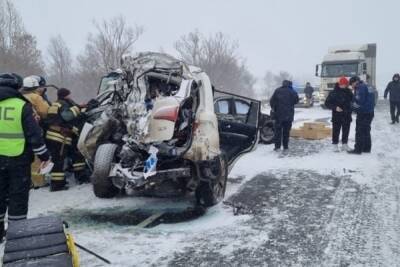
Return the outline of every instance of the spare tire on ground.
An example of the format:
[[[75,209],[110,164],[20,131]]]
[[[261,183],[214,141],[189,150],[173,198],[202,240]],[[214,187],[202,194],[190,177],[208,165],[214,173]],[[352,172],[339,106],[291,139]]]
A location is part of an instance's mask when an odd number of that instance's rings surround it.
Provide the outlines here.
[[[4,267],[21,267],[25,266],[38,267],[51,267],[55,266],[64,267],[70,267],[77,266],[79,262],[77,253],[73,243],[69,242],[61,219],[57,217],[43,217],[39,218],[17,221],[10,224],[7,231],[6,242],[4,253],[3,264]]]

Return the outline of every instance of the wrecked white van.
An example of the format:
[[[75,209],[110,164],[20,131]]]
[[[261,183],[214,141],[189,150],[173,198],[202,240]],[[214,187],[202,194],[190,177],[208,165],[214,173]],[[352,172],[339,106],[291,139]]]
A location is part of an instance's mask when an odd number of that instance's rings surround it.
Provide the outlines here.
[[[246,102],[249,106],[246,114],[241,114],[241,120],[236,120],[232,117],[214,110],[214,91],[208,75],[200,69],[187,64],[166,54],[148,52],[124,57],[121,61],[121,68],[102,78],[97,99],[98,105],[88,112],[88,121],[81,132],[78,148],[93,167],[92,181],[95,195],[101,198],[113,197],[121,191],[129,195],[144,195],[160,197],[169,197],[194,192],[198,203],[207,206],[212,206],[224,198],[228,172],[238,157],[254,148],[258,140],[258,129],[260,114],[260,102],[255,100],[235,95],[229,96]],[[219,96],[226,93],[218,92]]]

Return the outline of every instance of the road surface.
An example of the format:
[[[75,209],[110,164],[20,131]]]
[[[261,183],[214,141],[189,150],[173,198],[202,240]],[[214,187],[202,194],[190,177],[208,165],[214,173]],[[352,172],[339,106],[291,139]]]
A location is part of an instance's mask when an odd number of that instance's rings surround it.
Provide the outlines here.
[[[31,192],[30,217],[53,214],[60,215],[70,223],[71,230],[77,241],[112,261],[112,266],[400,266],[400,151],[400,125],[390,125],[387,105],[380,104],[377,108],[373,126],[373,153],[359,156],[333,152],[329,140],[315,141],[293,140],[288,154],[272,152],[273,146],[258,145],[257,150],[243,157],[237,164],[230,174],[226,198],[224,202],[210,209],[203,215],[196,213],[180,213],[192,204],[190,199],[167,200],[125,197],[111,200],[95,199],[89,185],[77,186],[66,192],[50,193],[46,188]],[[143,229],[134,225],[158,211],[168,212],[172,215],[156,227]],[[307,110],[300,110],[296,115],[299,121],[327,120],[329,112],[315,107]],[[82,266],[103,266],[102,262],[81,251]],[[349,139],[354,142],[354,126]]]

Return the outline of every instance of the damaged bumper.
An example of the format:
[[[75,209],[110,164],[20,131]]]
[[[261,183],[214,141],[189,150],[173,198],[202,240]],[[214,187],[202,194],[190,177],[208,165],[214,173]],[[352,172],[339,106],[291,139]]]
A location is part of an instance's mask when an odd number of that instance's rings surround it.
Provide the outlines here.
[[[157,171],[154,175],[146,178],[143,172],[138,172],[132,171],[128,168],[124,168],[120,165],[116,164],[113,168],[110,174],[113,183],[117,188],[121,189],[125,189],[128,195],[131,193],[132,194],[140,189],[145,189],[150,186],[150,187],[155,185],[160,184],[164,181],[173,179],[172,180],[180,178],[189,178],[193,175],[190,167],[183,167]]]

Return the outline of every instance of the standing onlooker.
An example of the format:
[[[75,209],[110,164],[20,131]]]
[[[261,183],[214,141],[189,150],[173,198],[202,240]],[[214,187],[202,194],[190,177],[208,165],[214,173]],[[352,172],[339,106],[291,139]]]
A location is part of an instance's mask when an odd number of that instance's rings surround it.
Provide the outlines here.
[[[394,74],[392,81],[388,84],[386,89],[384,93],[384,98],[387,99],[387,95],[390,94],[390,111],[392,122],[392,124],[399,123],[400,109],[400,75],[398,74]]]
[[[375,96],[374,92],[369,90],[369,88],[359,77],[355,76],[350,79],[350,85],[354,90],[354,98],[353,107],[357,114],[356,125],[356,137],[354,150],[349,151],[349,153],[353,154],[370,153],[372,145],[371,136],[371,124],[374,117]]]
[[[304,90],[304,91],[306,98],[306,106],[311,106],[313,99],[313,97],[314,89],[308,81]]]
[[[339,152],[339,141],[340,131],[342,131],[342,149],[346,151],[350,151],[348,145],[347,146],[351,122],[352,122],[352,105],[353,95],[352,91],[348,88],[349,82],[346,77],[341,77],[338,83],[335,84],[334,90],[330,92],[325,102],[326,107],[332,110],[332,124],[333,128],[332,135],[332,143],[334,146],[335,151]]]
[[[282,144],[284,149],[287,150],[288,148],[289,138],[290,132],[294,118],[294,107],[299,101],[298,95],[292,87],[292,82],[285,80],[280,88],[276,89],[273,95],[270,100],[270,105],[274,113],[275,125],[275,149],[276,151],[280,149]]]

